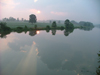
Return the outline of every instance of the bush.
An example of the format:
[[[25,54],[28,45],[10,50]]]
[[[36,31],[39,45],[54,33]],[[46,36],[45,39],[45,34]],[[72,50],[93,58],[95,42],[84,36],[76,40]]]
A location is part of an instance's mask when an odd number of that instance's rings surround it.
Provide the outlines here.
[[[50,29],[50,26],[48,25],[47,24],[46,29]]]
[[[64,30],[64,28],[65,27],[61,26],[61,30]]]
[[[37,25],[35,25],[34,28],[37,29]]]
[[[27,29],[29,28],[25,25],[25,27],[23,28]]]
[[[54,22],[53,20],[52,27],[57,27],[55,20]]]
[[[68,19],[66,21],[65,19],[64,25],[65,23],[65,28],[74,28],[74,26]]]
[[[20,27],[18,27],[16,28],[22,30],[24,28]]]
[[[4,22],[5,23],[1,22],[0,24],[0,28],[5,31],[9,30],[7,31],[11,30],[11,28],[6,26],[6,23]]]

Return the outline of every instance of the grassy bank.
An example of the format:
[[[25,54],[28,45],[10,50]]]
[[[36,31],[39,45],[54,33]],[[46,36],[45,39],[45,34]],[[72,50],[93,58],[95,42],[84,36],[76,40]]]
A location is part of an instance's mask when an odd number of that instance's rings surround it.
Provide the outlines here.
[[[34,28],[35,25],[37,25],[37,28],[45,28],[48,24],[51,28],[52,23],[32,23],[34,24],[27,22],[18,22],[14,21],[16,22],[12,21],[13,22],[10,21],[5,22],[8,23],[6,25],[11,28],[22,27],[28,26],[26,27],[30,28]],[[57,24],[57,28],[58,27],[64,26],[64,24]]]

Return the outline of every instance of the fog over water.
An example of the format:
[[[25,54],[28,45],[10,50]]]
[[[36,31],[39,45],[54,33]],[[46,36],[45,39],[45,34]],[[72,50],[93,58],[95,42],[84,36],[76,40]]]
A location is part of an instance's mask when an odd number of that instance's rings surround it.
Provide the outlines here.
[[[60,0],[29,0],[31,1],[27,0],[23,1],[24,0],[0,0],[0,19],[7,17],[8,18],[12,16],[12,17],[17,18],[21,18],[19,19],[23,18],[28,20],[29,19],[29,15],[31,14],[35,14],[38,18],[38,20],[63,20],[68,19],[78,21],[76,22],[83,21],[87,21],[91,22],[95,24],[100,24],[100,7],[99,9],[100,5],[100,0],[62,0],[64,1]]]

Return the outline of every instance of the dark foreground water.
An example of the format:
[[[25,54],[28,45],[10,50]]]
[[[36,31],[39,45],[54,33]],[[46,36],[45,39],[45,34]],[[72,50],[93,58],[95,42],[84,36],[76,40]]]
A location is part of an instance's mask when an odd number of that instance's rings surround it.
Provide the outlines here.
[[[31,31],[26,33],[26,35],[23,31],[23,33],[19,33],[13,32],[6,36],[6,38],[0,38],[0,75],[99,75],[100,73],[97,72],[100,72],[100,67],[99,69],[100,63],[97,61],[100,61],[98,54],[100,53],[100,30],[99,28],[95,28],[89,31],[86,31],[78,29],[73,29],[75,30],[71,33],[64,30],[64,31],[57,30],[53,30],[48,33],[45,31],[35,31],[37,32]]]

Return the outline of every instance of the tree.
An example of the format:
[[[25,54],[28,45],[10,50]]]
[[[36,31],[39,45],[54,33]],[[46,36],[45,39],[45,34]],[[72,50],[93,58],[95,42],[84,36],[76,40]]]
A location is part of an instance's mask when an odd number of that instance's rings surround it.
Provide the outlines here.
[[[53,27],[57,27],[56,22],[57,21],[53,21],[52,26]]]
[[[17,18],[17,21],[19,21],[19,18]]]
[[[50,26],[48,24],[46,27],[46,32],[49,32],[50,30]]]
[[[16,21],[16,19],[12,17],[9,17],[9,21]]]
[[[50,19],[50,23],[52,23],[52,21]]]
[[[60,25],[60,20],[58,22]]]
[[[37,22],[36,16],[33,14],[32,13],[29,17],[29,22],[32,23],[32,24]]]
[[[74,26],[67,18],[64,23],[65,24],[65,28],[74,28]]]

